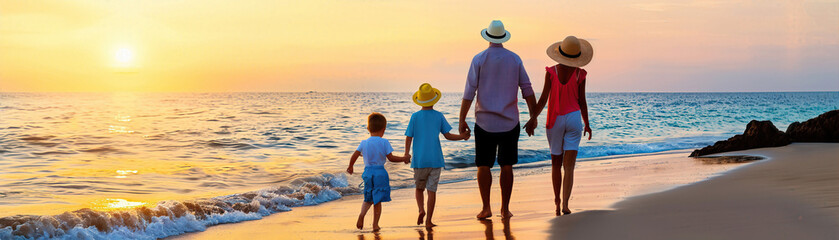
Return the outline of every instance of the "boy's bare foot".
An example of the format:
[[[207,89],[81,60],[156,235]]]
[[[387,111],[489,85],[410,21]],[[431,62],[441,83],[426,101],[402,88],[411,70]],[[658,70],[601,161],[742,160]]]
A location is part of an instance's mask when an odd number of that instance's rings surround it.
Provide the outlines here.
[[[424,218],[426,214],[424,211],[419,213],[417,221],[417,225],[423,224],[422,223],[424,220]]]
[[[509,210],[503,209],[501,215],[502,219],[505,219],[513,217],[513,215]]]
[[[484,208],[476,217],[479,219],[484,219],[488,218],[492,216],[492,214],[491,210],[485,209]]]
[[[364,219],[363,216],[359,216],[358,221],[357,219],[357,224],[356,226],[358,230],[359,228],[359,230],[363,228],[363,223]]]
[[[433,223],[429,220],[425,222],[425,226],[426,228],[430,228],[436,226],[437,226],[437,225]]]
[[[380,227],[376,225],[377,226],[373,226],[373,231],[376,232],[380,231],[381,229],[381,227]]]

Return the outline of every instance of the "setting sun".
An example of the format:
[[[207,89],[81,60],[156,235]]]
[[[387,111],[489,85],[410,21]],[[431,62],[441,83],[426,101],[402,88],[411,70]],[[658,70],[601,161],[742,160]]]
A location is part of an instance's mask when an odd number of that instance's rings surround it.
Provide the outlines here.
[[[134,59],[134,53],[131,49],[123,47],[118,49],[115,54],[114,57],[117,63],[121,65],[128,65],[132,63]]]

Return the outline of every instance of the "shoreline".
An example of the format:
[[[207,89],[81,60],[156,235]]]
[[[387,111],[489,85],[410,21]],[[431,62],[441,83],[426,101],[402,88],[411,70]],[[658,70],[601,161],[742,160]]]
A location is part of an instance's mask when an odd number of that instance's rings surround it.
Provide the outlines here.
[[[497,209],[500,204],[500,192],[498,188],[497,171],[493,171],[494,179],[492,201],[495,216],[486,221],[478,221],[474,216],[480,208],[480,199],[473,179],[440,185],[434,220],[438,226],[429,231],[423,227],[415,225],[417,211],[412,188],[404,188],[392,191],[393,201],[384,205],[381,224],[384,229],[376,234],[370,231],[372,217],[368,216],[364,230],[360,231],[353,227],[361,202],[361,195],[353,195],[315,206],[298,207],[289,212],[273,214],[257,221],[250,221],[212,226],[201,232],[186,233],[166,239],[201,239],[246,238],[280,234],[289,239],[322,238],[374,237],[404,239],[435,236],[446,238],[488,238],[494,236],[511,236],[529,238],[548,238],[549,220],[554,218],[553,205],[549,165],[535,166],[531,163],[518,168],[511,207],[515,216],[509,221],[501,221]],[[664,191],[683,185],[701,181],[739,167],[745,164],[709,164],[687,157],[687,150],[673,152],[612,158],[593,161],[580,161],[577,165],[575,185],[571,206],[573,212],[598,209],[609,209],[611,205],[628,197]]]

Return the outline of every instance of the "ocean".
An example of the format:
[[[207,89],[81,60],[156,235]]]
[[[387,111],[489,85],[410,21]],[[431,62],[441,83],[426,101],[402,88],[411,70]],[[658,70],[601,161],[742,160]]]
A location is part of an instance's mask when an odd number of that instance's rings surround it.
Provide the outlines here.
[[[378,111],[389,119],[385,136],[398,154],[404,151],[404,132],[411,114],[421,108],[411,101],[411,93],[308,93],[0,93],[0,238],[68,237],[73,238],[143,238],[152,239],[201,230],[215,224],[257,219],[298,206],[315,205],[359,192],[360,174],[344,175],[350,155],[366,137],[366,115]],[[782,131],[792,122],[807,120],[827,111],[839,108],[839,92],[775,92],[771,93],[588,93],[588,99],[593,139],[581,143],[578,161],[591,161],[604,157],[699,148],[742,132],[750,119],[770,120]],[[474,141],[447,141],[441,138],[446,164],[443,182],[474,179]],[[545,164],[550,157],[544,128],[546,116],[542,114],[535,137],[527,137],[522,130],[519,146],[520,163]],[[456,130],[460,101],[460,93],[446,93],[434,108],[443,113]],[[386,165],[394,188],[411,187],[412,172],[406,164],[390,164]],[[522,123],[528,119],[526,104],[521,99],[519,106]],[[363,166],[360,161],[356,171],[361,172]]]

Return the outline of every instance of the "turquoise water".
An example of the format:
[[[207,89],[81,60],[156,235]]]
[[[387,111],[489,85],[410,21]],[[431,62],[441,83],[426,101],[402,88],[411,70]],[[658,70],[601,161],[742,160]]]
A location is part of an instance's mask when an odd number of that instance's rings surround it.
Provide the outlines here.
[[[369,112],[382,112],[388,119],[387,137],[398,153],[404,151],[404,132],[411,114],[420,109],[410,99],[411,93],[113,93],[0,93],[0,207],[1,217],[17,214],[54,214],[73,209],[101,207],[100,199],[115,199],[151,204],[165,200],[212,199],[217,202],[231,203],[244,201],[241,194],[250,191],[275,194],[255,206],[261,211],[246,213],[232,208],[227,212],[245,215],[220,215],[203,225],[192,222],[160,224],[188,231],[200,230],[201,226],[252,219],[295,206],[316,204],[356,192],[360,177],[342,175],[350,155],[360,141],[368,137],[365,127]],[[839,92],[815,92],[811,93],[589,93],[588,97],[593,135],[592,141],[583,140],[579,155],[582,161],[592,157],[658,152],[670,150],[698,148],[742,132],[750,119],[770,120],[783,131],[793,121],[802,121],[839,107]],[[474,140],[455,142],[442,140],[446,166],[444,181],[473,178]],[[520,136],[520,163],[549,160],[543,113],[535,137]],[[460,93],[447,93],[434,108],[443,113],[455,128],[460,104]],[[387,168],[395,187],[410,187],[412,174],[407,165],[389,164]],[[519,103],[522,122],[527,120],[527,109],[523,101]],[[149,237],[163,236],[144,232]]]

